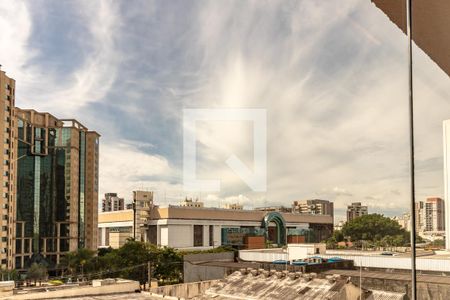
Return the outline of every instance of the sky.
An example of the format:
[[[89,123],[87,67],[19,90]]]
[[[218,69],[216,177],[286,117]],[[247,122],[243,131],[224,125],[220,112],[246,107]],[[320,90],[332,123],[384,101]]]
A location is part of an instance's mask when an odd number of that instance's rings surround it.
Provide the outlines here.
[[[116,192],[130,201],[134,189],[154,190],[159,205],[176,204],[186,196],[197,198],[210,207],[237,202],[248,208],[270,205],[291,205],[292,201],[313,198],[327,199],[335,203],[335,221],[344,219],[346,204],[361,202],[369,206],[369,211],[394,216],[409,210],[408,86],[407,43],[405,35],[379,10],[368,0],[329,1],[161,1],[39,1],[0,1],[0,63],[4,71],[16,80],[16,106],[47,111],[60,118],[74,118],[101,135],[100,158],[100,193]],[[450,118],[450,78],[425,54],[415,46],[413,50],[416,136],[417,200],[424,200],[428,196],[443,196],[442,121]],[[264,109],[267,117],[267,185],[265,191],[254,191],[224,162],[234,154],[251,170],[253,166],[253,127],[250,121],[223,121],[199,122],[196,127],[197,149],[197,177],[203,179],[221,179],[221,191],[185,191],[183,182],[183,109],[224,109]]]

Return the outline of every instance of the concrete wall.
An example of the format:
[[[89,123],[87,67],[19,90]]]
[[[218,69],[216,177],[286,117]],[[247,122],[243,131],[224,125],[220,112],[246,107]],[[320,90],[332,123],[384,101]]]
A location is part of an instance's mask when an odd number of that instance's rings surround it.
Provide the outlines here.
[[[168,246],[169,244],[169,230],[168,226],[159,226],[158,231],[160,232],[159,239],[159,244],[162,246]]]
[[[184,255],[184,281],[185,283],[201,281],[217,279],[222,279],[233,271],[228,268],[221,266],[217,266],[201,265],[202,262],[234,262],[234,252],[224,252],[222,253],[210,253],[200,254]]]
[[[127,293],[132,293],[136,290],[139,290],[140,288],[139,282],[127,280],[114,284],[96,287],[89,286],[83,287],[78,287],[62,289],[54,291],[23,294],[1,298],[4,299],[18,300],[39,299],[62,298],[71,298],[85,296],[91,296],[112,294]]]
[[[407,257],[366,255],[365,256],[359,255],[346,255],[332,254],[322,255],[321,253],[320,257],[328,258],[337,256],[344,259],[353,260],[356,267],[362,266],[372,268],[379,268],[396,269],[411,270],[411,258]],[[427,271],[450,272],[450,260],[439,259],[425,258],[416,258],[416,269],[422,271]]]
[[[207,246],[211,245],[208,243],[210,242],[209,239],[209,225],[205,226],[203,226],[203,246]]]
[[[316,255],[316,250],[318,250],[319,254],[325,254],[326,250],[326,245],[321,243],[317,243],[319,244],[288,244],[288,248],[289,260],[302,259],[307,258],[309,254],[313,256]]]
[[[214,225],[214,246],[220,246],[222,244],[221,237],[221,226],[218,225]]]
[[[185,225],[168,225],[168,232],[169,236],[166,238],[168,241],[168,246],[177,248],[192,247],[193,245],[193,226],[189,224]],[[161,239],[163,239],[163,231],[161,231]]]
[[[370,278],[362,278],[362,287],[366,289],[382,290],[403,293],[407,294],[407,299],[411,299],[411,281],[397,280],[390,279]],[[417,300],[423,300],[450,299],[450,285],[420,282],[417,282]],[[351,277],[351,281],[356,285],[359,285],[359,277]]]
[[[187,299],[190,299],[199,295],[203,293],[213,285],[219,282],[219,280],[212,280],[210,281],[196,282],[180,284],[174,285],[164,286],[156,288],[151,288],[150,293],[159,295],[175,297]]]
[[[263,251],[251,250],[240,250],[239,253],[239,258],[242,260],[252,262],[272,262],[276,260],[286,260],[288,259],[287,252],[282,252],[281,249],[277,249],[271,250],[268,249]]]

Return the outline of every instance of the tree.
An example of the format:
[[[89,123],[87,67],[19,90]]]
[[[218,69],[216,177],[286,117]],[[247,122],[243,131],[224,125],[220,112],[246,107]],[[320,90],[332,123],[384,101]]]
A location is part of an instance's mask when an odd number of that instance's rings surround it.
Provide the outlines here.
[[[60,267],[67,270],[70,275],[76,275],[79,271],[83,277],[85,272],[89,272],[96,269],[96,262],[94,259],[95,255],[94,251],[87,249],[83,248],[76,251],[67,253],[66,255],[61,258]]]
[[[129,239],[122,247],[107,254],[103,257],[104,261],[109,261],[113,264],[110,267],[109,271],[118,272],[118,275],[122,277],[138,281],[143,285],[147,280],[147,275],[146,270],[147,262],[155,260],[156,255],[150,251],[151,247],[155,247],[149,244]]]
[[[46,267],[41,264],[33,263],[28,270],[26,275],[28,280],[34,281],[35,286],[36,284],[37,281],[42,282],[40,281],[46,280],[48,275]]]
[[[367,215],[364,215],[354,219],[346,223],[342,228],[342,232],[345,237],[349,237],[351,241],[369,240],[370,241],[378,241],[382,240],[387,243],[391,243],[392,241],[390,237],[400,235],[407,239],[408,234],[407,231],[400,227],[400,225],[395,221],[382,215],[378,214],[371,214]]]
[[[335,230],[333,233],[333,235],[331,237],[324,241],[326,244],[326,248],[329,249],[333,249],[337,248],[337,243],[340,242],[344,241],[344,236],[341,230]]]
[[[9,280],[13,280],[16,281],[19,279],[19,275],[18,271],[14,269],[12,270],[4,269],[0,269],[0,277],[1,281]]]
[[[157,254],[156,266],[155,267],[154,276],[160,280],[171,282],[178,282],[182,279],[183,269],[183,258],[178,251],[172,248],[166,247],[163,248],[159,248]]]

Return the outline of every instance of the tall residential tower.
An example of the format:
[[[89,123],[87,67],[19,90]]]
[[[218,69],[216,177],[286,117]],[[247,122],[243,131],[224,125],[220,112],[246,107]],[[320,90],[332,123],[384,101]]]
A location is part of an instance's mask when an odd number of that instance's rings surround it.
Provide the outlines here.
[[[44,262],[49,269],[55,268],[64,254],[79,248],[97,249],[98,182],[99,134],[88,129],[75,120],[61,120],[48,113],[15,108],[15,81],[0,70],[0,110],[3,115],[0,131],[3,141],[1,148],[3,155],[3,176],[1,176],[1,185],[3,189],[1,208],[1,220],[2,224],[0,252],[0,269],[25,269],[35,262]]]
[[[15,172],[16,168],[17,154],[15,150],[17,145],[14,139],[15,134],[14,129],[15,80],[6,76],[5,72],[0,69],[0,112],[1,116],[0,129],[0,133],[2,141],[0,150],[3,154],[3,173],[0,182],[3,192],[1,196],[1,230],[0,253],[0,267],[10,269],[14,267],[13,255],[14,251],[14,236],[15,228],[14,224],[15,202],[15,193],[16,187],[15,182],[16,176]]]
[[[18,150],[17,169],[17,193],[15,221],[16,225],[14,257],[15,261],[14,266],[17,270],[27,268],[33,261],[45,261],[50,269],[55,267],[66,252],[82,248],[96,249],[97,243],[98,185],[98,146],[99,136],[96,132],[91,131],[75,120],[61,120],[48,113],[44,113],[16,108],[17,141],[16,146]]]

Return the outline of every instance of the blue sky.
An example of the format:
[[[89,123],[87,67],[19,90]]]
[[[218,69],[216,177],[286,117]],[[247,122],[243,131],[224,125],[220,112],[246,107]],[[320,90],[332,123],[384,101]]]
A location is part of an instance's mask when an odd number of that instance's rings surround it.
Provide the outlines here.
[[[6,73],[17,80],[17,106],[50,112],[61,118],[73,117],[101,134],[100,193],[117,192],[129,200],[133,189],[143,188],[156,190],[158,203],[177,202],[186,196],[199,197],[211,206],[238,201],[249,207],[265,205],[289,205],[294,200],[313,198],[334,200],[339,220],[347,203],[358,201],[368,204],[370,211],[394,215],[408,210],[407,49],[406,36],[367,0],[331,1],[298,1],[0,1],[0,61]],[[198,133],[198,156],[199,178],[222,178],[222,191],[215,193],[182,191],[182,117],[184,108],[262,108],[267,110],[268,167],[267,192],[252,192],[223,162],[233,153],[252,167],[252,131],[248,124],[203,124]],[[443,196],[442,173],[442,120],[450,118],[450,80],[420,49],[414,48],[416,78],[418,200],[430,195]]]

